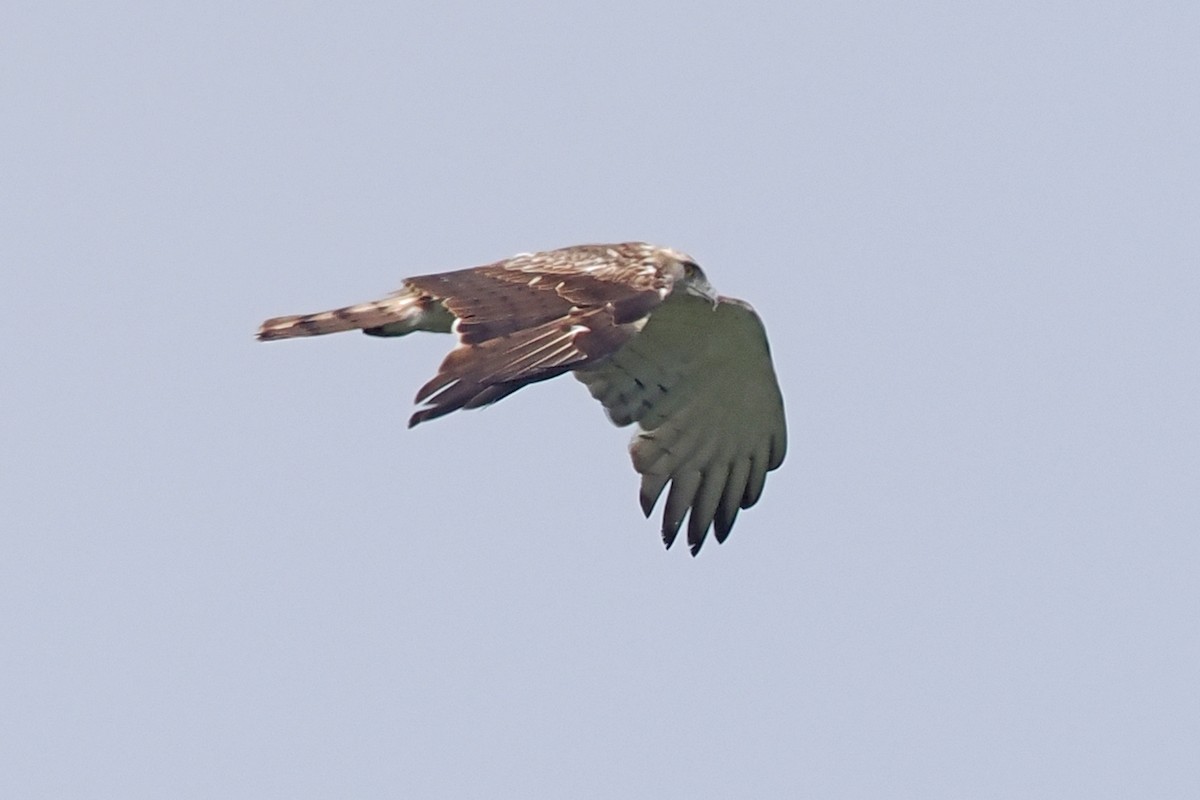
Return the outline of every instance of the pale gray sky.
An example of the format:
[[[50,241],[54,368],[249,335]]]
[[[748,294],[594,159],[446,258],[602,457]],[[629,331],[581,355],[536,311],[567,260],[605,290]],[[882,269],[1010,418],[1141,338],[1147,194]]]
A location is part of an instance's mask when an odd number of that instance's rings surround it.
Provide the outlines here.
[[[0,259],[4,297],[0,434],[0,796],[16,798],[619,797],[1198,797],[1200,792],[1200,20],[1191,2],[713,4],[619,2],[583,8],[559,4],[9,3],[0,14]],[[641,519],[625,441],[579,384],[567,378],[524,390],[496,406],[405,430],[411,399],[450,344],[444,337],[381,342],[356,335],[261,346],[251,336],[261,318],[373,298],[411,274],[484,263],[523,250],[624,239],[648,239],[693,253],[721,292],[753,301],[769,329],[791,423],[790,457],[723,547],[663,552],[654,522]]]

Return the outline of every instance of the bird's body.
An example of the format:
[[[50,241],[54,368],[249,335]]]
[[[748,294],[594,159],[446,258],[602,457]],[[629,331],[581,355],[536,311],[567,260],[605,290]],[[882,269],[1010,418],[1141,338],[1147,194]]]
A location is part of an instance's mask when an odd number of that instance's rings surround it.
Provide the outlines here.
[[[434,377],[419,390],[415,401],[424,405],[410,419],[409,426],[464,408],[477,408],[499,400],[526,385],[572,371],[604,405],[615,425],[640,425],[630,449],[636,470],[642,475],[641,503],[647,517],[669,481],[662,533],[668,548],[688,515],[688,542],[695,555],[713,523],[718,541],[724,541],[739,510],[757,502],[767,472],[781,465],[787,444],[782,401],[761,322],[748,303],[715,295],[696,262],[676,251],[643,243],[578,246],[520,255],[489,265],[405,279],[402,289],[381,300],[309,315],[278,317],[264,321],[257,334],[262,341],[360,329],[375,336],[401,336],[416,331],[455,332],[459,340]]]

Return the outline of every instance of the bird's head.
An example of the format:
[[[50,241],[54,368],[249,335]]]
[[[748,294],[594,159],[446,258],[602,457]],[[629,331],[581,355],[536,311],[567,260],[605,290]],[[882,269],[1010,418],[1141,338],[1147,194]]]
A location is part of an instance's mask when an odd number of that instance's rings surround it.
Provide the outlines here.
[[[667,272],[674,277],[674,284],[673,291],[677,292],[682,291],[695,296],[701,297],[711,302],[715,308],[719,301],[719,296],[698,264],[688,255],[680,252],[664,248],[662,253],[667,262]]]

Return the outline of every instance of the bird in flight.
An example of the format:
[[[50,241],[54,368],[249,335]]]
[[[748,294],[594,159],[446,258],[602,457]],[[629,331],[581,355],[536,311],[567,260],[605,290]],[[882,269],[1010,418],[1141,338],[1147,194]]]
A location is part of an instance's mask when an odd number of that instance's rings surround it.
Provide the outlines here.
[[[695,260],[678,251],[641,242],[575,246],[517,256],[482,266],[405,279],[401,289],[379,300],[312,314],[277,317],[264,321],[256,334],[263,341],[358,330],[373,336],[392,337],[423,331],[457,334],[458,344],[446,357],[435,376],[418,391],[409,427],[452,412],[489,405],[528,385],[572,371],[618,426],[639,426],[629,448],[635,470],[641,475],[640,504],[647,518],[669,482],[661,531],[667,549],[674,543],[686,516],[688,549],[696,556],[711,527],[719,544],[727,539],[739,510],[757,503],[768,472],[781,466],[787,446],[783,404],[762,322],[748,302],[717,295]]]

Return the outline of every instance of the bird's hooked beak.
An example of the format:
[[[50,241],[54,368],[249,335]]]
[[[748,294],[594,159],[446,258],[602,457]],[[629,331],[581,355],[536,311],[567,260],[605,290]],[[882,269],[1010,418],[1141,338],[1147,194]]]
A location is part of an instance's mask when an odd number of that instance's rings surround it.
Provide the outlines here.
[[[686,287],[686,293],[706,299],[711,303],[714,309],[719,305],[719,296],[713,286],[705,279],[690,281]]]

